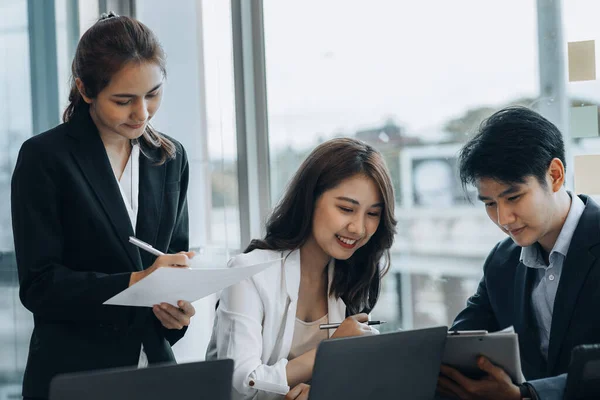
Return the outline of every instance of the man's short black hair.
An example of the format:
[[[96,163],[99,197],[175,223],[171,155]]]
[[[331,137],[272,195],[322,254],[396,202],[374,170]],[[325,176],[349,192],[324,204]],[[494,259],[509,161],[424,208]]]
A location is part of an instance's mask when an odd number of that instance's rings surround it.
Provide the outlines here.
[[[564,144],[561,132],[555,125],[535,111],[524,107],[516,106],[511,106],[498,111],[482,122],[476,135],[464,145],[460,152],[459,159],[460,178],[464,189],[469,184],[474,184],[479,178],[490,178],[507,184],[524,183],[527,177],[534,176],[542,186],[546,186],[546,172],[553,158],[559,158],[566,167]]]

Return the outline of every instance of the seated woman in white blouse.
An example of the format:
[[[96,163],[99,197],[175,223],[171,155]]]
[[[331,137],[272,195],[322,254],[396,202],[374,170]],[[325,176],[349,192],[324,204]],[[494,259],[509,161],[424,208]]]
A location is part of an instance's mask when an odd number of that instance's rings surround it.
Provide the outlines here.
[[[269,218],[264,240],[253,240],[244,253],[232,259],[228,267],[235,268],[283,258],[279,266],[272,267],[223,291],[218,305],[212,337],[207,350],[207,359],[230,358],[234,360],[233,399],[276,399],[284,396],[256,390],[248,384],[253,379],[292,387],[304,385],[291,391],[287,398],[304,398],[308,388],[305,384],[311,380],[317,345],[324,339],[372,334],[373,330],[365,323],[378,298],[381,278],[389,268],[389,251],[395,234],[394,195],[390,176],[381,154],[365,143],[353,139],[341,138],[322,143],[308,156],[291,181],[284,196]],[[319,324],[343,322],[337,330],[320,330]]]

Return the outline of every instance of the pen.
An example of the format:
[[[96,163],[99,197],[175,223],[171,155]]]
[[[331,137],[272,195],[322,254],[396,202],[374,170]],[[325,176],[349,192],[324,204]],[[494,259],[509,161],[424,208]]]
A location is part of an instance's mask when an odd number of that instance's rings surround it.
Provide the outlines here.
[[[484,335],[488,333],[488,331],[486,330],[474,330],[470,331],[449,331],[448,334],[452,336],[456,336],[461,335],[459,336],[480,335]]]
[[[154,255],[159,256],[165,255],[164,253],[154,248],[149,244],[138,239],[132,236],[129,237],[129,242],[142,249]]]
[[[274,393],[282,395],[286,395],[290,390],[289,386],[282,385],[269,382],[251,379],[249,382],[249,386],[254,389],[262,391]]]
[[[342,323],[330,323],[328,324],[323,324],[319,325],[319,328],[322,329],[334,329],[338,328],[341,324]],[[373,320],[372,322],[371,320],[367,322],[367,325],[371,326],[372,325],[378,325],[386,323],[386,321]]]

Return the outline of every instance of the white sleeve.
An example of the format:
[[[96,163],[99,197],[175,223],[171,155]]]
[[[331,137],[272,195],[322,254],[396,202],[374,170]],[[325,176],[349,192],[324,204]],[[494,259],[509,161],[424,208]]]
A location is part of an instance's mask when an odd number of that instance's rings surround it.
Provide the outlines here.
[[[262,332],[262,323],[264,312],[263,304],[258,291],[252,279],[252,277],[223,290],[217,311],[214,336],[216,344],[217,358],[230,358],[234,360],[233,389],[245,399],[251,399],[257,394],[256,390],[251,388],[248,383],[250,379],[256,379],[287,386],[286,367],[288,360],[284,359],[279,360],[273,365],[264,365],[261,359],[263,343]],[[235,267],[235,258],[233,264],[229,267]]]

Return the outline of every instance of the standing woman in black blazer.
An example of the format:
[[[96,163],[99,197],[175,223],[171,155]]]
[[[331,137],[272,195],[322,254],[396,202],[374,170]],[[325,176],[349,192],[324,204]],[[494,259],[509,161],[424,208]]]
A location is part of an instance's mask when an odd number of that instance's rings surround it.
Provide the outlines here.
[[[148,123],[159,108],[166,73],[164,53],[155,35],[138,20],[112,14],[102,16],[80,39],[72,66],[72,86],[63,124],[29,139],[22,145],[12,179],[12,221],[22,304],[34,314],[34,324],[23,386],[23,397],[28,398],[47,398],[51,378],[60,373],[174,361],[171,345],[182,337],[195,309],[190,303],[182,301],[176,307],[166,304],[155,305],[152,309],[101,305],[108,299],[153,272],[157,267],[186,267],[194,253],[188,252],[188,217],[186,197],[189,170],[185,152],[180,143],[154,130]],[[127,238],[134,235],[169,255],[155,257],[131,245]]]

